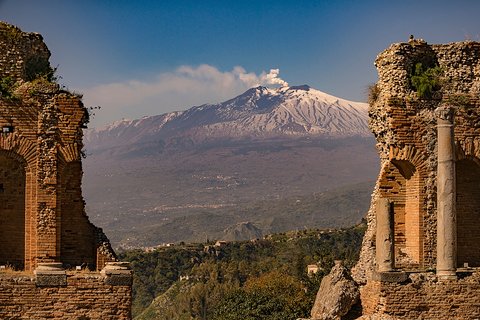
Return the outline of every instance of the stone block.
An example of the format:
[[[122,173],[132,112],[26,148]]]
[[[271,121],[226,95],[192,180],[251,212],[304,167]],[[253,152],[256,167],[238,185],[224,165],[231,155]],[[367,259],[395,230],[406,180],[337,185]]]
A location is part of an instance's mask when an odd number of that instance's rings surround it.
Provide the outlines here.
[[[110,274],[106,277],[104,282],[109,285],[116,286],[132,286],[133,282],[133,277],[131,273],[130,271],[130,273],[112,274]]]
[[[385,282],[395,282],[400,283],[404,282],[408,280],[408,275],[406,272],[398,271],[393,271],[391,272],[374,272],[372,275],[372,280],[376,281]]]
[[[54,271],[52,272],[45,272],[37,273],[35,278],[35,282],[38,287],[51,287],[66,286],[67,284],[67,277],[65,271],[61,272],[62,271]]]

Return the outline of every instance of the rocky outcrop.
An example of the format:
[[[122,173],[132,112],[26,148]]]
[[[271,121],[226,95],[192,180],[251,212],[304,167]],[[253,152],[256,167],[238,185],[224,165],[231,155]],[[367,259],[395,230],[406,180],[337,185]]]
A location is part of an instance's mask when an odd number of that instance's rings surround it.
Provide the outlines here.
[[[314,306],[311,312],[311,320],[329,320],[340,319],[349,312],[351,308],[358,300],[360,296],[357,285],[350,277],[346,268],[342,265],[340,261],[337,261],[330,274],[323,278],[315,302]]]

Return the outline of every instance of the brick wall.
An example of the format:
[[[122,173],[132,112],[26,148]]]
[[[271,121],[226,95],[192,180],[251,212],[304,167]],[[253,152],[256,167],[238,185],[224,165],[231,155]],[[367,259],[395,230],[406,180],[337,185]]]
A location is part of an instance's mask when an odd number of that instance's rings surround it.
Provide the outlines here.
[[[35,270],[35,275],[31,273],[5,272],[0,269],[0,319],[7,319],[130,319],[132,276],[127,266],[121,264],[104,266],[116,258],[108,239],[100,229],[91,224],[86,214],[81,187],[83,173],[81,160],[83,131],[88,117],[88,113],[79,96],[60,89],[58,84],[51,82],[47,74],[52,70],[48,61],[50,54],[39,34],[25,33],[13,26],[0,22],[0,78],[10,77],[16,83],[0,96],[0,264],[27,271]],[[88,273],[66,273],[63,268],[74,268],[78,266],[101,270],[102,274]]]
[[[480,319],[480,276],[478,273],[453,282],[438,282],[432,274],[415,274],[411,275],[407,283],[393,283],[374,281],[370,281],[361,289],[362,311],[364,315],[380,314],[392,316],[401,319]]]
[[[36,319],[73,319],[92,320],[96,319],[109,320],[120,320],[131,319],[131,286],[125,285],[116,286],[105,283],[105,277],[94,273],[68,273],[66,286],[46,287],[37,286],[33,277],[20,274],[3,275],[0,271],[0,319],[23,319],[27,320]]]
[[[40,262],[62,262],[66,266],[84,265],[100,269],[109,261],[116,260],[108,240],[99,229],[90,223],[84,209],[85,206],[81,191],[82,169],[81,160],[83,131],[88,115],[80,97],[61,89],[58,84],[50,81],[45,72],[52,71],[49,62],[50,53],[44,43],[41,35],[34,33],[26,33],[13,26],[0,22],[0,78],[9,77],[16,82],[9,90],[9,95],[0,96],[0,194],[1,199],[0,210],[0,264],[9,264],[17,268],[33,271]]]
[[[104,255],[101,265],[97,265],[97,228],[90,223],[84,209],[85,205],[82,195],[81,182],[83,173],[81,164],[82,132],[86,110],[77,96],[59,91],[42,91],[33,84],[26,83],[22,85],[30,88],[29,92],[36,91],[41,97],[34,103],[24,96],[18,101],[0,100],[0,126],[11,128],[12,132],[0,134],[0,186],[3,185],[2,202],[0,209],[0,219],[5,220],[0,227],[9,232],[3,232],[0,238],[3,247],[0,251],[0,264],[9,264],[32,271],[39,262],[62,262],[67,266],[88,265],[92,268],[101,269],[106,261],[112,261],[114,254]]]
[[[424,211],[421,190],[421,183],[420,174],[416,171],[410,178],[406,180],[405,205],[405,252],[414,264],[419,264],[423,259],[423,217]]]

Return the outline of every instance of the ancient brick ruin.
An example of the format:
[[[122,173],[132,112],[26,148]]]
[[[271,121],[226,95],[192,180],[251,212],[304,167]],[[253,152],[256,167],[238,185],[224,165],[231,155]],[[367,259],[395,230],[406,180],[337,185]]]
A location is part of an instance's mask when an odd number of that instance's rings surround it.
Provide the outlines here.
[[[79,96],[62,89],[53,80],[53,70],[49,63],[50,53],[39,34],[25,33],[13,26],[0,22],[0,248],[0,319],[29,314],[25,319],[40,319],[49,312],[56,311],[59,319],[85,318],[130,319],[131,289],[131,274],[126,265],[118,263],[108,240],[101,230],[90,223],[86,214],[81,188],[82,170],[82,129],[86,127],[89,115]],[[33,272],[32,276],[20,277],[2,274],[2,269],[12,269]],[[82,276],[70,270],[102,270],[102,274]],[[80,301],[89,301],[83,309],[78,307]],[[74,304],[80,311],[71,314],[66,308],[75,309]]]
[[[359,263],[352,271],[356,282],[360,284],[362,311],[364,315],[409,319],[480,319],[480,43],[469,41],[440,45],[430,45],[422,40],[412,40],[407,43],[394,44],[378,56],[375,63],[380,79],[373,88],[370,112],[370,127],[376,138],[381,161],[381,169],[373,195],[371,208],[368,214],[368,229],[365,236]],[[440,70],[437,84],[433,85],[427,96],[420,96],[411,79],[419,62],[425,68]]]

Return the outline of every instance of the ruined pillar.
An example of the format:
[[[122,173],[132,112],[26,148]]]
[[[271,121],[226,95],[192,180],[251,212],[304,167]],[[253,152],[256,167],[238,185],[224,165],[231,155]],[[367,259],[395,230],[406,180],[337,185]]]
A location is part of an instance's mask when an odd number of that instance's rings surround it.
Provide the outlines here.
[[[455,160],[454,127],[454,111],[452,107],[443,106],[436,109],[437,121],[438,156],[437,179],[437,274],[440,279],[456,279],[457,234],[456,229],[456,201]]]
[[[379,197],[376,203],[376,250],[377,272],[386,272],[393,271],[394,265],[394,245],[393,214],[390,202],[387,198],[383,198]]]

